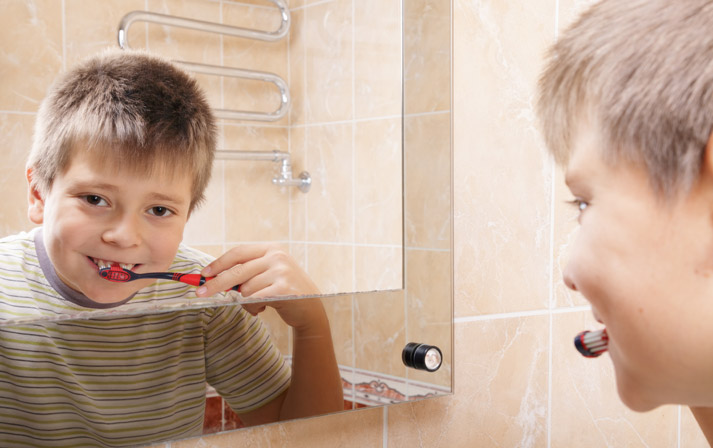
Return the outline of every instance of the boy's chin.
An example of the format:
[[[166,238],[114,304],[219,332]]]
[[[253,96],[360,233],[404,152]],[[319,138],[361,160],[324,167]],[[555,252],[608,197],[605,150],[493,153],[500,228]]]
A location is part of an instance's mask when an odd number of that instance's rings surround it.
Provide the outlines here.
[[[82,292],[86,297],[95,302],[105,304],[109,304],[121,302],[130,297],[138,291],[138,288],[124,284],[112,284],[110,283],[102,287],[94,287],[88,288]]]

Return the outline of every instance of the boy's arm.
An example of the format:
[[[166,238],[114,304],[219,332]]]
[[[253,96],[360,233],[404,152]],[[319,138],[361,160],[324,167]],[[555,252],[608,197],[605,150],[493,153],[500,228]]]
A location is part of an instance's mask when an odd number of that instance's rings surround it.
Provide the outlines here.
[[[713,446],[713,408],[707,407],[690,407],[692,412],[701,429],[707,440],[710,445]]]
[[[274,307],[284,322],[292,328],[293,338],[292,376],[288,390],[262,407],[239,415],[245,424],[252,425],[343,410],[343,388],[334,350],[329,322],[321,300],[317,298],[301,298],[281,301],[246,303],[241,306],[254,316],[269,306]],[[198,291],[199,296],[208,296],[227,289],[236,284],[241,284],[242,296],[261,297],[271,297],[287,295],[310,295],[319,294],[318,288],[293,259],[273,246],[238,246],[213,262],[201,274],[205,276],[217,276],[213,280],[206,282],[202,291]]]

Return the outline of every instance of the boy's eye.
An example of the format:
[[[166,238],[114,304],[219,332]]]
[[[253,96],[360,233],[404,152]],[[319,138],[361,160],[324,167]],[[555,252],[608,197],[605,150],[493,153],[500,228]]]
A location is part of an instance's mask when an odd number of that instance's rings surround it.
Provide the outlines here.
[[[85,201],[91,205],[98,206],[104,206],[108,205],[106,201],[100,196],[96,195],[86,195],[83,197]]]
[[[576,198],[568,202],[576,207],[579,211],[580,213],[584,211],[587,207],[588,207],[589,203],[581,199]]]
[[[156,206],[149,209],[149,213],[156,216],[161,217],[168,216],[173,213],[168,209],[168,208],[160,206]]]

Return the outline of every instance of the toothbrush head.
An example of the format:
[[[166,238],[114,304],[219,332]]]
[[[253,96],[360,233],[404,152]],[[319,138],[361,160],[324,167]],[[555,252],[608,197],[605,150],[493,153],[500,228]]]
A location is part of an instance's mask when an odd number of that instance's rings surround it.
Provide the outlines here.
[[[122,282],[120,283],[131,281],[132,279],[131,271],[126,270],[117,265],[113,265],[113,266],[100,269],[98,274],[104,279],[115,282]]]
[[[584,331],[580,333],[575,337],[574,342],[576,349],[584,356],[590,358],[598,357],[608,349],[608,336],[605,328],[597,331]]]

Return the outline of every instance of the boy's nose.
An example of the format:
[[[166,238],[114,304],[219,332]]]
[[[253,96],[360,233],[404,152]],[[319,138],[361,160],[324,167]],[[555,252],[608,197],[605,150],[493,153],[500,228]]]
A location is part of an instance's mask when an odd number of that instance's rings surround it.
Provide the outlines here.
[[[102,238],[105,242],[122,247],[130,247],[138,245],[141,240],[140,224],[137,218],[130,216],[121,216],[112,223],[103,233]]]
[[[575,280],[574,269],[571,262],[568,263],[563,272],[563,280],[567,287],[574,291],[578,291]]]

